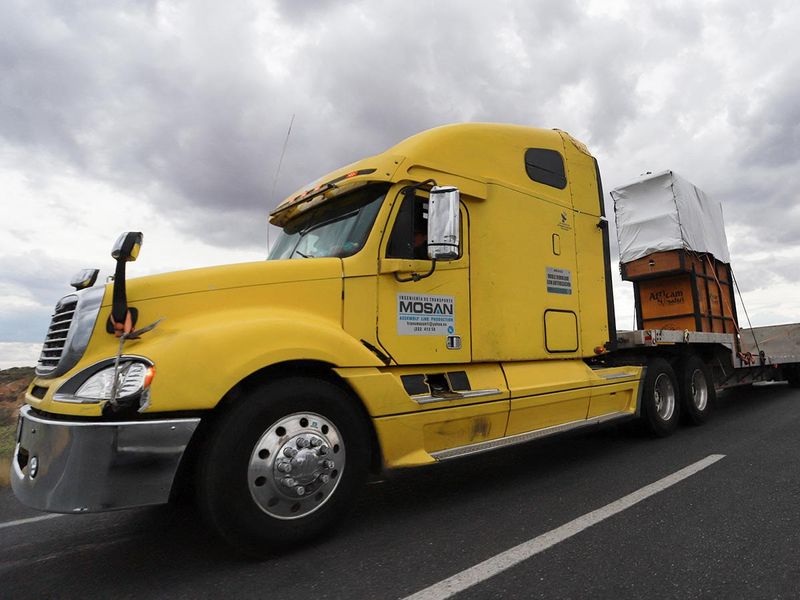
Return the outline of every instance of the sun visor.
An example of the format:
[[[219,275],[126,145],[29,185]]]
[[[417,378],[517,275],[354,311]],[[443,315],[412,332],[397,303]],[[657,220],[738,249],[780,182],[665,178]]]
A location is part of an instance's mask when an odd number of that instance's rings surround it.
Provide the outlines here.
[[[649,174],[627,185],[616,188],[610,192],[613,199],[620,250],[620,262],[627,263],[656,252],[678,249],[688,249],[696,252],[709,253],[722,262],[729,264],[730,260],[721,203],[711,198],[695,186],[672,171],[665,171],[654,174]]]

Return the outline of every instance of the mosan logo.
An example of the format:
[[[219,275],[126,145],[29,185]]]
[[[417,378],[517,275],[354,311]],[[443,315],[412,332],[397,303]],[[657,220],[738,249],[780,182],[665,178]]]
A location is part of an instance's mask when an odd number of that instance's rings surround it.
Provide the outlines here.
[[[660,291],[651,292],[649,297],[651,302],[656,302],[661,305],[675,305],[684,303],[684,296],[682,290],[658,290]]]
[[[415,314],[434,315],[438,314],[447,315],[454,315],[453,304],[437,302],[409,301],[400,300],[400,312],[404,314]]]

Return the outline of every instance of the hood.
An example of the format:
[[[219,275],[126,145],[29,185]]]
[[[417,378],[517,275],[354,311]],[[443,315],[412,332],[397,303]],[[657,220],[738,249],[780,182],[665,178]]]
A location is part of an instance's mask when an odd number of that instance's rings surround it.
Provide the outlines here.
[[[129,304],[150,299],[202,292],[294,282],[330,279],[341,279],[343,271],[341,258],[313,258],[272,261],[263,261],[210,267],[173,272],[136,278],[127,281],[127,296]],[[105,302],[110,302],[112,284],[108,284]]]

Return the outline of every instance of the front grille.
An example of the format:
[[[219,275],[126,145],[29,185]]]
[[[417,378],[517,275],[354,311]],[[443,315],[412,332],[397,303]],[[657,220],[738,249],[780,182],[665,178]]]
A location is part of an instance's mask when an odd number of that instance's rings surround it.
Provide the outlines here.
[[[55,378],[67,372],[77,364],[87,347],[98,317],[105,291],[104,287],[83,289],[62,298],[56,306],[43,346],[35,372],[38,377]]]
[[[43,348],[38,361],[37,372],[43,374],[53,370],[58,366],[67,343],[70,330],[76,310],[78,301],[77,296],[67,296],[57,304],[44,343]]]

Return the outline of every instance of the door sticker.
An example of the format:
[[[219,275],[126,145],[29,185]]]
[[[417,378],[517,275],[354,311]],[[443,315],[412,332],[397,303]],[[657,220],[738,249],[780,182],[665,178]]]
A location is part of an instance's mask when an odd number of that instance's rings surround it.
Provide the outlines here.
[[[398,335],[437,335],[446,336],[455,334],[454,297],[450,296],[411,294],[397,294],[397,319]]]
[[[546,287],[548,293],[571,295],[572,293],[571,270],[548,267],[546,269]]]

